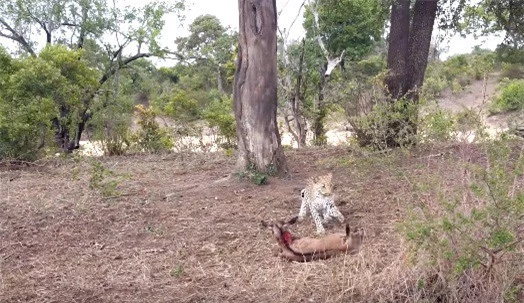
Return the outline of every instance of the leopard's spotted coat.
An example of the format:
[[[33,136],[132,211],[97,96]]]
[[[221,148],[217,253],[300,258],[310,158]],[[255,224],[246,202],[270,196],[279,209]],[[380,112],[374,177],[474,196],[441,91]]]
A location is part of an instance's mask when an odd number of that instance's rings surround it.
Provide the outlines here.
[[[301,192],[302,201],[298,217],[299,222],[304,220],[308,213],[310,213],[317,228],[317,233],[322,234],[325,232],[324,225],[336,218],[340,223],[344,222],[344,217],[334,203],[332,175],[330,172],[329,174],[317,177],[313,177],[308,180],[308,185]]]

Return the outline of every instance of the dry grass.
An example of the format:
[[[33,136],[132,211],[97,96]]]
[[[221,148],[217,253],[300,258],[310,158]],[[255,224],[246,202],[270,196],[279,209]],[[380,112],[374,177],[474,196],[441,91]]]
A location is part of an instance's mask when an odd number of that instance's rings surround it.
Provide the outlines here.
[[[129,174],[130,178],[119,185],[120,198],[104,198],[89,188],[90,166],[86,163],[76,164],[71,161],[55,161],[42,166],[16,167],[3,168],[0,173],[0,275],[0,302],[411,302],[435,302],[431,293],[417,287],[418,279],[426,277],[422,269],[414,267],[408,261],[407,247],[396,227],[403,219],[409,202],[429,198],[413,192],[414,181],[438,173],[449,177],[451,187],[462,172],[456,163],[465,159],[482,162],[482,156],[471,146],[446,146],[443,157],[432,157],[437,151],[429,149],[371,160],[353,155],[343,148],[313,149],[287,152],[293,176],[285,179],[271,179],[268,185],[258,186],[234,178],[216,183],[231,171],[235,160],[218,154],[180,156],[134,156],[103,159],[105,166],[121,174]],[[273,256],[277,247],[268,231],[259,226],[260,220],[287,218],[297,213],[300,205],[298,194],[307,177],[333,170],[339,207],[352,226],[362,226],[366,232],[363,248],[358,254],[305,264],[285,262]],[[315,234],[311,220],[292,228],[298,234]]]

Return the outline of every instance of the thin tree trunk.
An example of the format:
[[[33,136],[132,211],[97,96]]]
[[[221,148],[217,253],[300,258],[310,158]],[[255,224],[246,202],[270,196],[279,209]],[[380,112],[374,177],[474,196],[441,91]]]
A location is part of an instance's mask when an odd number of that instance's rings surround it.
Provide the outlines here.
[[[287,167],[276,120],[277,110],[277,70],[276,35],[277,25],[276,0],[239,0],[239,46],[235,76],[234,91],[234,108],[237,126],[238,150],[237,170],[244,170],[250,165],[261,172],[287,173]]]
[[[225,90],[224,90],[222,77],[221,70],[220,66],[218,66],[217,71],[217,87],[219,92],[221,93],[225,93]]]
[[[300,100],[302,99],[300,93],[302,84],[303,74],[303,70],[305,51],[305,38],[302,41],[302,49],[299,60],[299,69],[297,77],[297,82],[295,88],[294,96],[292,106],[293,113],[295,121],[295,126],[298,138],[297,143],[299,148],[305,146],[306,138],[306,133],[305,120],[301,113],[300,106]]]
[[[312,125],[313,137],[313,144],[319,146],[324,145],[327,143],[325,135],[324,119],[327,114],[326,106],[324,103],[324,89],[326,81],[325,73],[328,65],[327,63],[323,63],[325,64],[319,68],[320,76],[320,80],[317,88],[318,90],[318,94],[314,109],[314,115]]]
[[[438,0],[416,0],[412,13],[410,9],[410,0],[395,0],[392,5],[391,18],[391,27],[388,50],[388,65],[389,73],[386,79],[386,86],[393,102],[408,102],[418,104],[418,90],[422,86],[427,65],[433,27],[438,7]],[[394,109],[399,112],[402,118],[389,121],[388,126],[389,131],[386,140],[386,147],[396,147],[400,145],[413,143],[414,136],[417,132],[417,123],[418,115],[416,108],[413,113],[408,103]]]
[[[392,97],[397,98],[404,95],[406,90],[406,63],[408,52],[409,35],[410,25],[410,0],[394,0],[391,11],[391,29],[389,34],[387,64],[389,71],[386,81],[387,89]]]
[[[77,47],[78,49],[82,49],[83,48],[86,34],[86,24],[88,16],[88,13],[89,9],[87,3],[82,3],[82,21],[80,27],[80,31],[78,39]]]
[[[413,11],[413,19],[410,32],[409,49],[409,59],[407,62],[408,88],[417,90],[422,86],[428,61],[431,39],[438,6],[438,0],[420,1],[420,0],[415,3]]]

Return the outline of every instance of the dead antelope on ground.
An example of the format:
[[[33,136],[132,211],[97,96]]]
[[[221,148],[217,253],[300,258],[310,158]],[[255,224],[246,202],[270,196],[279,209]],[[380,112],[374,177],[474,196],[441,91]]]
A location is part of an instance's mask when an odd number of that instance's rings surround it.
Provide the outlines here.
[[[341,254],[353,254],[359,251],[363,241],[364,231],[360,227],[352,233],[348,224],[346,224],[346,233],[331,233],[318,238],[304,237],[294,237],[288,230],[288,226],[295,223],[298,217],[294,217],[286,222],[279,221],[271,223],[262,221],[262,226],[271,230],[281,250],[279,256],[290,261],[307,262],[315,260],[326,259]]]

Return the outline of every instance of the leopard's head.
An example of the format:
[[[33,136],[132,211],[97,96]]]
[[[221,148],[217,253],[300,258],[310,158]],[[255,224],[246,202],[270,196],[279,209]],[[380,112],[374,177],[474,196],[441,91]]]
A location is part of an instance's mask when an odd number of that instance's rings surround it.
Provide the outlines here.
[[[324,196],[332,196],[333,194],[334,186],[332,180],[332,173],[329,173],[329,174],[312,178],[311,180],[312,184],[312,186],[315,192],[318,192]]]

